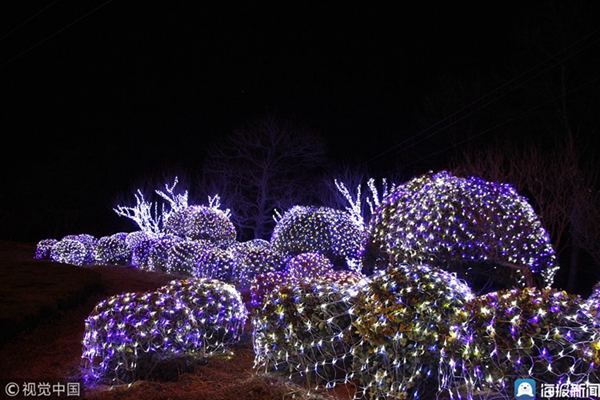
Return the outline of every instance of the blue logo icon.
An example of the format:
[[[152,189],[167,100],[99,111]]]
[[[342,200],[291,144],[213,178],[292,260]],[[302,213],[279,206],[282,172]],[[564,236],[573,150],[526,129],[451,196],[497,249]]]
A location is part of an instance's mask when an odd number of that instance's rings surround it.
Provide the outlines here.
[[[536,382],[532,379],[517,379],[514,384],[514,391],[516,400],[535,400],[536,388]]]

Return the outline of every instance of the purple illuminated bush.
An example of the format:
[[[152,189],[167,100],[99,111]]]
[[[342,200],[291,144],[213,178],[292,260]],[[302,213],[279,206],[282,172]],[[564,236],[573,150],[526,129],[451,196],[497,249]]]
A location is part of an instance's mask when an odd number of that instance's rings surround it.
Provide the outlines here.
[[[550,243],[549,237],[530,204],[509,185],[489,182],[474,177],[464,178],[453,176],[449,172],[443,171],[435,174],[430,173],[413,179],[405,184],[399,186],[383,200],[371,219],[368,227],[370,238],[364,264],[377,263],[379,268],[386,268],[391,257],[395,262],[422,263],[443,267],[449,266],[489,264],[504,270],[509,267],[542,276],[545,285],[550,286],[557,268],[555,252]]]
[[[333,270],[333,265],[329,259],[323,255],[318,253],[302,253],[295,256],[288,261],[286,265],[286,271],[290,278],[290,279],[299,281],[304,280],[312,280],[324,276],[328,273]]]
[[[36,246],[36,251],[34,257],[36,259],[51,259],[51,253],[52,247],[59,241],[56,239],[43,239],[38,242]]]
[[[160,239],[152,238],[147,238],[136,242],[133,246],[129,246],[132,251],[131,264],[143,270],[150,271],[157,271],[152,263],[151,256],[151,251],[154,246],[158,243]]]
[[[240,295],[233,286],[212,279],[192,279],[181,281],[174,281],[154,292],[121,294],[100,302],[86,320],[83,344],[82,371],[85,381],[112,384],[129,383],[145,377],[158,362],[180,355],[204,357],[221,350],[240,339],[247,316],[247,312]]]
[[[167,235],[157,239],[157,240],[151,247],[149,251],[149,260],[148,262],[151,267],[153,271],[160,272],[167,272],[167,264],[170,251],[173,246],[177,243],[184,240],[174,235]]]
[[[187,241],[183,240],[175,242],[168,250],[165,268],[167,273],[179,275],[187,277],[192,277],[196,276],[197,264],[207,251],[214,249],[214,244],[207,240],[193,240]]]
[[[229,252],[231,252],[235,258],[236,262],[236,268],[232,280],[238,287],[248,288],[254,278],[258,275],[270,272],[280,271],[283,267],[283,263],[280,254],[274,251],[268,241],[261,239],[255,239],[245,242],[239,243],[229,248]]]
[[[237,264],[236,260],[232,253],[229,252],[218,247],[206,247],[204,251],[199,256],[194,269],[193,276],[197,278],[209,278],[218,279],[226,282],[230,282],[236,268]]]
[[[366,241],[366,234],[363,225],[359,223],[347,212],[326,207],[306,206],[294,206],[285,213],[277,223],[272,234],[271,241],[274,250],[282,254],[285,261],[301,253],[319,253],[329,258],[336,268],[348,269],[352,268],[349,264],[358,263]]]
[[[164,231],[168,234],[173,234],[188,240],[208,240],[213,241],[234,240],[236,237],[235,227],[223,211],[212,207],[197,205],[193,205],[177,211],[173,212],[165,223]]]

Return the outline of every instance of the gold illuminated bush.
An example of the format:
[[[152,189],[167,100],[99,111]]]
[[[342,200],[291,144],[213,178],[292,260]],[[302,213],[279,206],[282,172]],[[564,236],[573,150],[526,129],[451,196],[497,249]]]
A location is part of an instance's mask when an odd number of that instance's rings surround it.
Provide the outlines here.
[[[439,379],[443,372],[439,368],[441,362],[456,345],[453,340],[462,337],[468,317],[465,306],[473,296],[470,288],[452,274],[437,268],[423,265],[412,266],[400,263],[378,273],[370,281],[358,294],[354,302],[352,328],[360,338],[352,348],[353,366],[347,380],[357,382],[360,396],[371,398],[434,398],[441,389]]]

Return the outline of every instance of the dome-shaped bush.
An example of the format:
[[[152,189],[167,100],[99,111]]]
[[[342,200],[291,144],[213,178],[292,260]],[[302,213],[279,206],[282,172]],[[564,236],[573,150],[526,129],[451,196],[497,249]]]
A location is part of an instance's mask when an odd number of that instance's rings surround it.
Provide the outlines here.
[[[131,251],[125,242],[127,235],[126,233],[119,233],[109,236],[101,237],[96,244],[95,257],[96,261],[101,264],[118,265],[126,265],[130,263],[131,255]]]
[[[291,279],[299,281],[304,280],[313,280],[325,275],[329,272],[333,270],[333,265],[329,259],[323,255],[318,253],[302,253],[295,256],[288,261],[286,265],[286,271]]]
[[[189,277],[194,277],[197,273],[198,263],[201,258],[204,257],[205,253],[215,248],[212,242],[205,240],[199,240],[183,241],[174,242],[170,248],[169,247],[165,268],[167,273]]]
[[[83,344],[82,369],[84,380],[109,384],[128,383],[145,377],[157,362],[179,355],[186,354],[202,357],[220,350],[225,346],[239,340],[247,317],[247,311],[238,292],[232,286],[216,280],[204,279],[192,279],[184,281],[174,281],[154,292],[121,294],[100,302],[86,320]]]
[[[189,240],[208,240],[213,241],[234,240],[236,237],[235,227],[224,212],[215,208],[199,205],[195,205],[173,212],[165,223],[164,230],[167,234],[173,234]]]
[[[218,279],[230,283],[237,265],[235,257],[229,252],[218,247],[213,247],[207,246],[205,251],[201,252],[196,262],[193,276],[197,278],[209,278]]]
[[[285,213],[277,223],[272,234],[271,241],[274,250],[282,254],[285,261],[301,253],[319,253],[329,258],[337,269],[346,269],[350,268],[349,264],[353,264],[359,260],[364,248],[366,238],[365,227],[356,221],[348,212],[325,207],[307,206],[294,206]]]
[[[177,243],[184,240],[174,235],[167,235],[157,239],[155,243],[154,242],[149,251],[149,263],[152,267],[152,270],[158,272],[167,272],[167,264],[170,251],[173,246]]]
[[[557,267],[555,253],[550,243],[549,237],[530,204],[509,185],[489,182],[474,177],[466,178],[457,177],[443,171],[436,174],[431,173],[413,179],[405,184],[399,186],[383,200],[371,219],[368,227],[370,239],[364,264],[379,263],[379,267],[386,267],[391,257],[395,262],[422,263],[451,268],[465,263],[469,268],[474,265],[489,264],[496,266],[512,267],[525,273],[542,274],[546,286],[551,284]]]
[[[254,278],[258,275],[270,272],[280,271],[283,267],[281,255],[273,250],[270,242],[262,239],[255,239],[244,242],[239,242],[227,249],[232,254],[236,261],[236,268],[232,277],[232,281],[239,287],[248,288]]]
[[[261,372],[280,371],[295,377],[303,376],[309,380],[330,388],[337,379],[343,382],[346,369],[351,365],[352,327],[350,310],[356,301],[352,284],[330,282],[325,280],[305,280],[294,284],[289,282],[266,294],[264,299],[253,312],[253,334],[255,354],[255,367]],[[282,277],[286,274],[276,274]]]
[[[151,250],[157,243],[160,239],[152,238],[145,238],[129,246],[132,251],[131,264],[143,270],[150,271],[154,271],[159,272],[152,263],[151,254]]]
[[[95,258],[96,244],[97,246],[98,239],[92,235],[88,234],[76,234],[72,235],[67,235],[62,239],[72,239],[78,241],[83,244],[86,248],[86,253],[84,263],[84,265],[90,264],[94,262]]]
[[[86,263],[88,252],[88,250],[84,244],[77,240],[66,238],[67,239],[62,239],[53,245],[50,252],[50,259],[55,262],[70,264],[78,266],[82,266]]]
[[[51,253],[52,247],[59,241],[56,239],[49,238],[45,239],[39,241],[36,246],[36,251],[34,257],[36,259],[51,259]]]
[[[471,300],[466,306],[471,316],[467,326],[468,334],[459,350],[442,360],[447,372],[445,379],[450,390],[454,387],[469,397],[480,391],[497,393],[499,398],[512,399],[514,392],[513,383],[515,379],[526,378],[549,384],[569,384],[568,388],[584,386],[591,382],[600,383],[600,370],[598,364],[600,357],[600,335],[597,322],[580,297],[553,289],[543,289],[525,288],[489,293]],[[589,397],[580,391],[581,397]]]
[[[440,363],[447,354],[447,348],[452,348],[454,338],[462,337],[469,314],[465,310],[467,302],[474,297],[470,288],[452,274],[437,268],[424,265],[415,266],[400,264],[378,272],[363,289],[358,292],[353,310],[353,330],[360,338],[353,347],[353,368],[347,379],[359,382],[359,392],[366,394],[369,398],[434,398],[439,389]]]

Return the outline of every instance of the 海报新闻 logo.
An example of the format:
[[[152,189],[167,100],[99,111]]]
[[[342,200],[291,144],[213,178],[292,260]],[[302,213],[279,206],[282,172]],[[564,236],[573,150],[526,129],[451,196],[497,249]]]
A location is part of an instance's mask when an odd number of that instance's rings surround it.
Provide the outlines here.
[[[535,400],[536,392],[536,385],[535,380],[531,379],[516,379],[514,386],[515,400]]]

